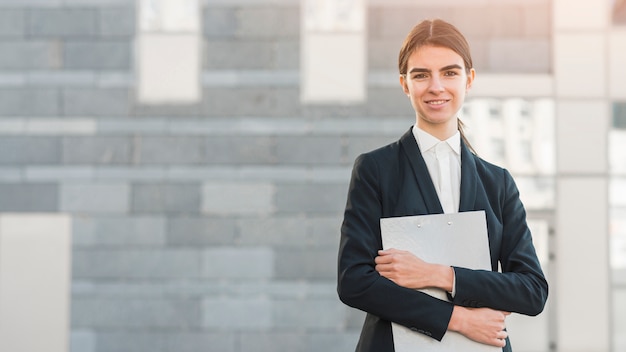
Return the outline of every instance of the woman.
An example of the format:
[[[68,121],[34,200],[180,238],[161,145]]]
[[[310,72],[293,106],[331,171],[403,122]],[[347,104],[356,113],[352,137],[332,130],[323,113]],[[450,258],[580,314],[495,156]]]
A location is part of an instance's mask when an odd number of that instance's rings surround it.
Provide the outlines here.
[[[535,251],[518,190],[508,171],[486,162],[475,155],[462,133],[461,123],[457,116],[475,76],[468,43],[458,29],[443,20],[426,20],[415,26],[405,40],[399,54],[400,84],[416,112],[416,123],[396,142],[358,157],[354,165],[341,232],[338,268],[338,293],[343,303],[367,312],[356,351],[394,351],[391,322],[400,324],[438,340],[442,339],[448,330],[457,332],[475,341],[511,351],[505,326],[506,316],[512,312],[537,316],[543,309],[548,295],[548,287]],[[382,250],[380,218],[469,211],[485,210],[487,223],[492,271],[473,270],[425,262],[408,252],[395,249]],[[415,289],[438,287],[449,292],[450,302],[439,300]]]

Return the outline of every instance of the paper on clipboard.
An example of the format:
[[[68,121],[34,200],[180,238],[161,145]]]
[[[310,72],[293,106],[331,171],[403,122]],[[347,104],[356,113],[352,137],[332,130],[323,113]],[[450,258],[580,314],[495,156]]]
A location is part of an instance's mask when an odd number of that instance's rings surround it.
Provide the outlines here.
[[[458,213],[438,214],[385,218],[380,219],[382,240],[384,249],[394,248],[411,252],[426,262],[476,269],[491,270],[490,255],[485,215],[484,210]],[[469,352],[501,352],[501,348],[475,342],[458,333],[449,331],[444,336],[441,342],[399,324],[392,323],[393,338],[396,352],[454,352],[458,351]],[[442,300],[448,300],[447,295],[443,290],[435,289],[425,289],[421,291]]]

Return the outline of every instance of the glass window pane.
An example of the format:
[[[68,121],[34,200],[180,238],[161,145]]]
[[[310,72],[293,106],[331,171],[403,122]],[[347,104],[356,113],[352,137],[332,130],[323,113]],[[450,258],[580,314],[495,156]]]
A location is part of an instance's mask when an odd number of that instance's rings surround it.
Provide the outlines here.
[[[468,138],[479,155],[488,161],[503,166],[515,174],[532,175],[553,175],[555,171],[554,102],[550,99],[529,99],[511,98],[509,99],[473,99],[467,102],[461,118],[467,126],[466,130]]]

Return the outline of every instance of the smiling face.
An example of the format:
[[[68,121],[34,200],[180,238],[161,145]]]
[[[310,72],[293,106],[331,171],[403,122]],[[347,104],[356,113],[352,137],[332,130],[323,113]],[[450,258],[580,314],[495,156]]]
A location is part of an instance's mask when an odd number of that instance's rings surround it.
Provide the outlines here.
[[[467,90],[471,87],[475,74],[474,68],[466,70],[462,57],[449,48],[429,45],[424,45],[413,51],[408,58],[406,75],[400,75],[400,82],[405,93],[410,99],[416,114],[416,124],[423,130],[442,140],[449,138],[457,131],[457,114],[463,104]]]

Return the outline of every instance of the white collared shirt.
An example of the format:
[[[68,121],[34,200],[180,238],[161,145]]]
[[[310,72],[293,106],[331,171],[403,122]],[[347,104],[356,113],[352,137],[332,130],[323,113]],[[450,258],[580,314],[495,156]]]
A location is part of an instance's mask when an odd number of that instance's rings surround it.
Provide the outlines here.
[[[436,189],[444,213],[453,213],[458,212],[460,199],[461,164],[460,147],[460,134],[458,130],[452,137],[442,141],[426,132],[414,125],[413,129],[413,133],[424,159],[433,183]],[[452,291],[448,293],[453,297],[456,295],[456,277],[454,269],[453,274]]]
[[[460,143],[460,134],[458,131],[451,137],[444,141],[442,141],[426,132],[414,125],[413,129],[413,133],[424,159],[433,183],[435,187],[442,207],[445,213],[453,213],[458,212],[460,199],[461,166]]]

